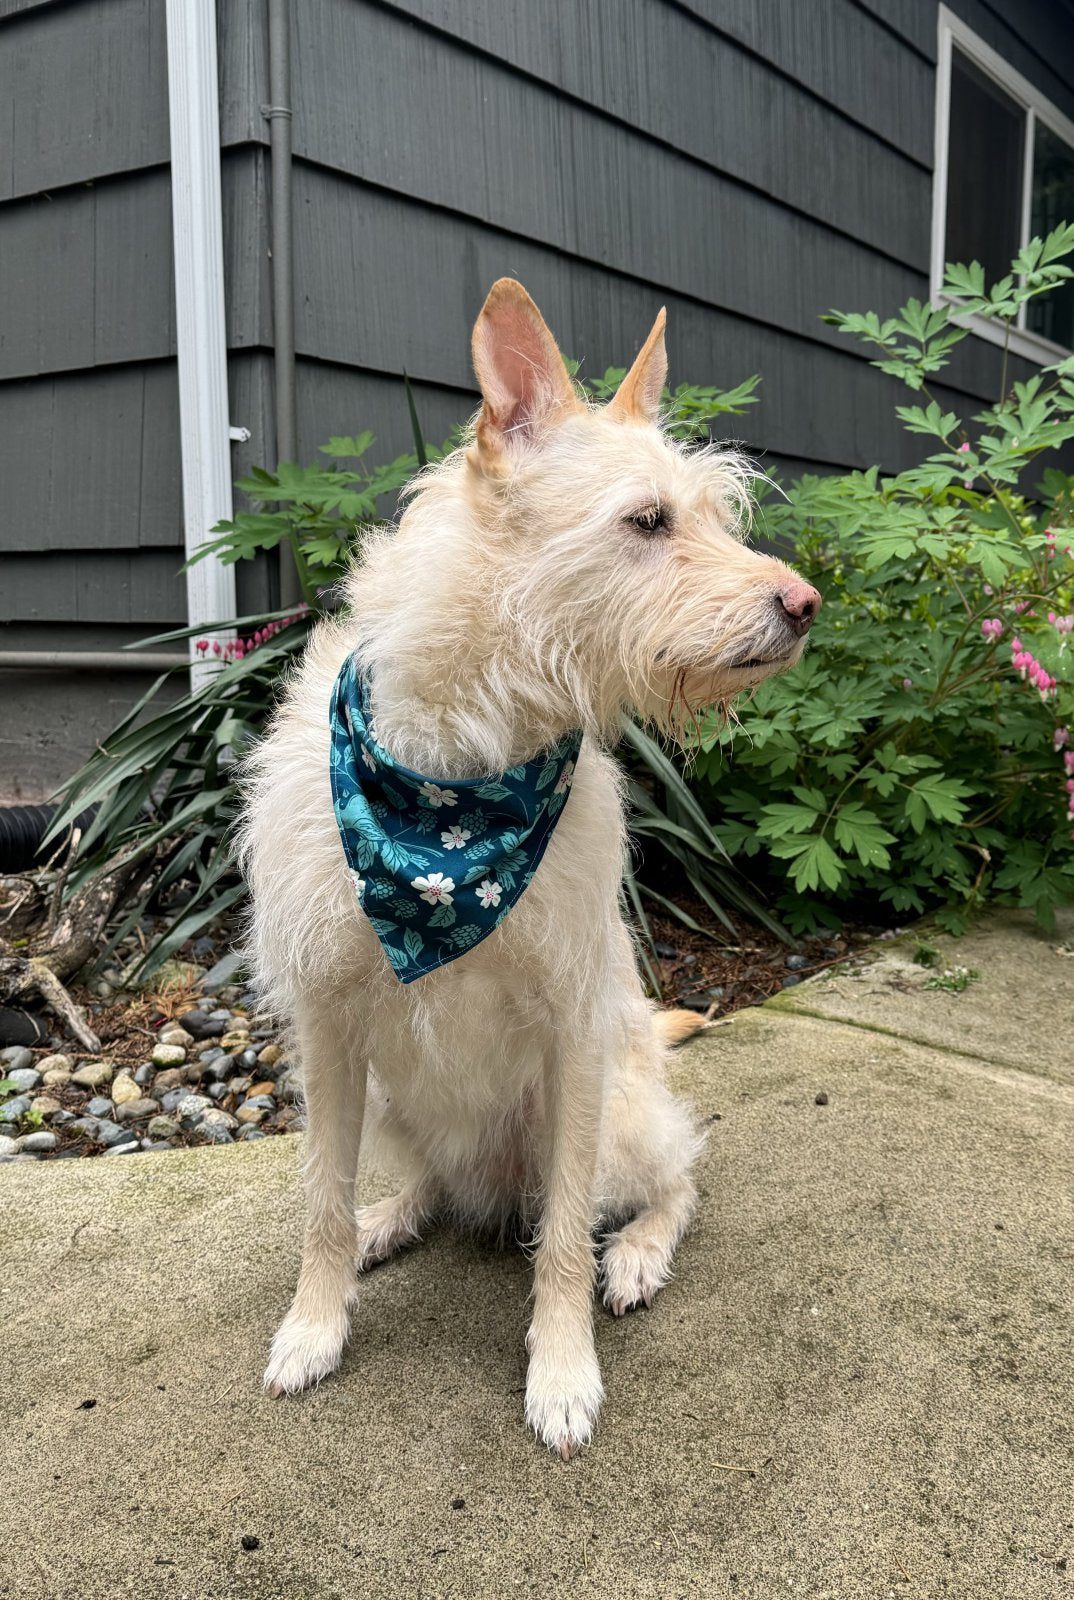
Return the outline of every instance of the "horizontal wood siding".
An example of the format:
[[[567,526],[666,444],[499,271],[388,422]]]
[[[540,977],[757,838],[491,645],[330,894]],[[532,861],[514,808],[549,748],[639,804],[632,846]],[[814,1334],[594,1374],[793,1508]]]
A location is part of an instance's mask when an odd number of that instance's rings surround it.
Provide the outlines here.
[[[818,319],[830,306],[887,311],[927,289],[936,17],[930,0],[405,0],[292,0],[299,453],[309,459],[330,433],[372,427],[383,455],[410,447],[401,371],[412,373],[426,436],[440,440],[475,407],[468,328],[492,279],[511,272],[529,285],[565,347],[595,373],[631,358],[660,304],[668,304],[672,379],[732,383],[759,371],[762,402],[724,430],[788,469],[912,461],[919,449],[893,422],[898,389],[869,366],[865,353]],[[164,626],[182,619],[181,520],[163,0],[0,1],[0,551],[4,616],[74,628]],[[233,455],[236,475],[274,456],[266,0],[219,0],[218,10],[231,418],[253,434]],[[1069,112],[1074,94],[1074,29],[1067,0],[953,0],[966,21]],[[999,352],[968,339],[945,376],[944,403],[971,414],[998,386]],[[266,569],[239,565],[239,606],[252,610],[272,598]]]
[[[763,404],[727,426],[752,448],[790,462],[896,468],[920,457],[920,447],[894,421],[900,391],[868,364],[868,353],[819,320],[828,308],[891,310],[912,295],[927,295],[931,175],[933,66],[913,40],[851,0],[799,7],[622,0],[620,28],[608,29],[601,5],[547,0],[475,5],[469,0],[299,0],[294,12],[297,331],[299,353],[331,365],[384,375],[408,372],[473,404],[467,330],[489,284],[504,272],[523,278],[545,311],[562,345],[595,372],[630,359],[660,303],[667,302],[673,380],[733,382],[760,371]],[[945,402],[967,416],[996,395],[1001,361],[996,349],[973,338],[960,347],[941,387]]]

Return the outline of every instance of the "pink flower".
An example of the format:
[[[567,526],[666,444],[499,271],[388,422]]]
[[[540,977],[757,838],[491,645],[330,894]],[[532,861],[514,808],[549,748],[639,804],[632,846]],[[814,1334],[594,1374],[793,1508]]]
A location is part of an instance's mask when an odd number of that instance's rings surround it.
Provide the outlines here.
[[[907,691],[911,689],[913,685],[913,680],[908,677],[902,680],[902,688]]]
[[[1054,622],[1057,632],[1064,634],[1068,634],[1074,631],[1074,615],[1056,616]]]
[[[1064,756],[1064,769],[1069,776],[1074,777],[1074,751],[1067,751]]]
[[[1056,728],[1053,734],[1053,748],[1058,751],[1070,742],[1070,733],[1068,728],[1064,726]]]
[[[983,637],[987,639],[997,639],[1002,636],[1004,625],[1001,619],[997,618],[985,619],[981,622],[981,632]]]
[[[218,656],[221,654],[221,646],[219,641],[214,641],[212,647],[214,653]]]
[[[971,447],[968,441],[961,444],[958,448],[958,453],[968,453]]]
[[[204,655],[209,647],[209,641],[206,639],[199,639],[196,644],[196,648],[200,654]]]
[[[1016,636],[1011,639],[1011,648],[1013,653],[1021,651],[1023,647],[1020,639]]]

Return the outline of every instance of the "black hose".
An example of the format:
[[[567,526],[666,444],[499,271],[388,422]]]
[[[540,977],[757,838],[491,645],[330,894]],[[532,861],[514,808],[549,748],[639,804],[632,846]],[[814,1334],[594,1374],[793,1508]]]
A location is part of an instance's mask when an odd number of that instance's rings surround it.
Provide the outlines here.
[[[54,839],[45,850],[41,849],[42,841],[58,809],[54,804],[0,807],[0,874],[16,873],[41,866],[55,853],[62,850],[69,833],[62,839]],[[81,813],[72,826],[86,831],[98,809],[94,806]]]

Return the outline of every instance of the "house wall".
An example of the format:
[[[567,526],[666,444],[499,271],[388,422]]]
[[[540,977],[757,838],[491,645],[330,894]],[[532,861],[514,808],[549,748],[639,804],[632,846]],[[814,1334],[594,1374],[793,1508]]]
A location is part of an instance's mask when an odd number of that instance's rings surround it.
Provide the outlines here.
[[[762,403],[726,429],[786,472],[908,462],[916,447],[893,423],[894,389],[852,344],[818,319],[827,308],[889,310],[928,287],[936,5],[929,0],[335,0],[291,0],[299,455],[310,459],[328,434],[372,427],[385,453],[410,444],[401,370],[411,374],[426,435],[440,439],[475,407],[467,330],[490,282],[508,272],[527,283],[565,348],[594,373],[631,358],[661,302],[668,305],[672,379],[733,384],[759,371]],[[184,621],[170,214],[164,0],[0,1],[0,107],[10,107],[10,143],[0,162],[0,647],[106,647]],[[234,469],[273,459],[268,139],[266,0],[218,0],[231,419],[252,429]],[[953,9],[1065,110],[1074,115],[1074,13],[1053,0],[956,0]],[[62,774],[137,683],[78,685],[88,713],[47,753],[50,710],[66,692],[51,678],[30,695],[25,675],[0,675],[8,715],[0,732],[0,772]],[[972,413],[998,386],[999,352],[974,338],[961,346],[940,394],[954,409]],[[270,569],[239,568],[241,608],[272,601]]]

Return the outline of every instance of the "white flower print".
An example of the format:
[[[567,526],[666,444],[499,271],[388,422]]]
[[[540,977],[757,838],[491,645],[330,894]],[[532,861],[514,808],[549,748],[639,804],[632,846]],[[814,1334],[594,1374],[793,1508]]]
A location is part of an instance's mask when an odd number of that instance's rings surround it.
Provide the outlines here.
[[[502,892],[502,887],[499,883],[486,878],[480,883],[475,892],[483,909],[499,906]]]
[[[444,849],[461,849],[472,836],[470,830],[462,828],[460,824],[454,824],[448,829],[441,832],[441,842]]]
[[[355,871],[349,871],[349,876],[357,898],[362,904],[367,882]]]
[[[425,803],[435,809],[445,806],[457,806],[458,798],[457,792],[449,788],[444,788],[430,781],[424,781],[421,786],[420,794]]]
[[[362,759],[370,770],[375,772],[377,769],[377,763],[364,743],[361,747]]]
[[[556,794],[564,794],[571,785],[575,768],[575,761],[567,761],[553,791]]]
[[[432,873],[427,876],[420,876],[411,881],[411,887],[419,891],[422,899],[433,905],[448,905],[452,903],[455,884],[452,878],[441,873]]]

